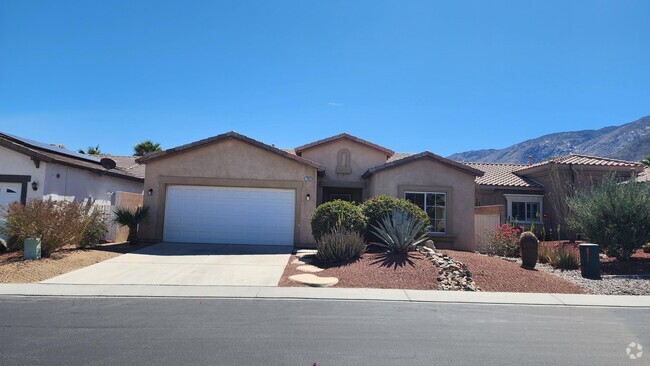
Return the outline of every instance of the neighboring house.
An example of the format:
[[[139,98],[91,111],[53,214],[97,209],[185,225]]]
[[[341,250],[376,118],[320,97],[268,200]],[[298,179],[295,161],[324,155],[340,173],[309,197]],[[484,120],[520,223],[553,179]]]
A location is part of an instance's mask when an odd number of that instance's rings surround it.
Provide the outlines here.
[[[432,230],[429,234],[438,246],[471,251],[475,243],[474,228],[475,178],[484,175],[482,171],[428,152],[416,154],[397,154],[386,148],[347,134],[342,134],[288,150],[282,150],[233,132],[224,134],[167,150],[148,154],[136,161],[146,165],[145,204],[152,209],[139,230],[142,238],[154,241],[310,246],[315,244],[310,225],[310,217],[318,204],[336,199],[360,202],[371,197],[382,194],[409,199],[425,210],[431,218]]]
[[[101,157],[80,154],[55,145],[46,144],[6,134],[0,132],[0,206],[18,201],[24,204],[27,200],[38,198],[63,199],[99,205],[112,205],[116,192],[142,193],[144,180],[144,168],[135,163],[135,157]],[[104,164],[110,164],[111,159],[116,162],[115,168],[107,169],[99,161],[104,158]]]
[[[503,205],[502,222],[509,221],[528,226],[533,222],[539,228],[542,223],[548,233],[556,231],[558,226],[563,227],[566,212],[565,195],[571,189],[578,189],[600,183],[607,174],[615,174],[622,182],[643,173],[643,166],[639,163],[613,159],[572,154],[551,159],[535,164],[511,164],[465,163],[467,165],[486,173],[476,179],[477,189],[476,206]]]

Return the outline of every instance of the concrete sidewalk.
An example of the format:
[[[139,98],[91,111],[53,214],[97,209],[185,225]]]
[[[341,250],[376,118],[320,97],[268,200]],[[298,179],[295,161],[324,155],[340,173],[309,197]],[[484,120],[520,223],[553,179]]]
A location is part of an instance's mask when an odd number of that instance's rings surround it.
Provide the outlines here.
[[[159,285],[79,285],[38,283],[40,284],[0,284],[0,296],[64,296],[81,297],[141,297],[224,298],[277,299],[312,299],[423,302],[462,303],[491,304],[529,305],[578,306],[616,307],[650,308],[650,296],[594,295],[519,293],[489,292],[427,291],[421,290],[379,289],[329,288],[298,288],[251,286],[181,286]]]

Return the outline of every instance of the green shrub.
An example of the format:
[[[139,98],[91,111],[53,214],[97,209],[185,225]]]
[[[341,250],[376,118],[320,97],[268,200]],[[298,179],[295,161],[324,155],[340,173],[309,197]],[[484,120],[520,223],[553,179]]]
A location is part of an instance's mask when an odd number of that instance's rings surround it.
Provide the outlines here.
[[[372,233],[379,238],[379,242],[372,243],[383,247],[394,253],[404,253],[411,249],[415,249],[417,245],[424,243],[427,239],[426,235],[420,234],[424,225],[418,217],[413,216],[406,212],[394,209],[391,214],[384,217],[377,226],[372,226]]]
[[[410,216],[415,217],[421,225],[421,229],[417,232],[418,236],[426,233],[426,227],[430,224],[430,220],[426,212],[411,202],[405,199],[400,199],[385,195],[379,195],[366,200],[361,206],[362,211],[367,221],[366,239],[369,241],[381,240],[373,234],[371,228],[374,226],[378,226],[385,217],[391,215],[394,210],[405,212]]]
[[[78,244],[81,248],[93,246],[99,243],[107,232],[108,232],[103,214],[100,210],[96,208],[92,208],[87,214],[87,224],[85,230],[83,231],[82,238]]]
[[[601,184],[578,192],[573,196],[567,198],[567,204],[571,211],[571,215],[567,218],[567,222],[570,227],[586,236],[590,241],[600,245],[608,255],[623,260],[628,260],[634,251],[650,240],[650,184],[643,184],[632,181],[623,184],[617,183],[614,176],[607,176]]]
[[[550,264],[557,269],[568,270],[578,269],[580,264],[578,254],[574,250],[561,247],[557,247],[554,251],[552,255]]]
[[[365,250],[366,245],[363,236],[357,231],[348,229],[344,227],[335,227],[331,232],[323,234],[317,242],[317,252],[316,256],[319,261],[324,262],[339,262],[352,260],[361,256]]]
[[[22,243],[27,238],[41,238],[42,256],[46,257],[56,250],[66,245],[75,245],[81,241],[87,222],[86,211],[83,206],[77,203],[64,201],[45,201],[41,199],[34,199],[29,201],[24,205],[18,202],[8,205],[4,214],[6,220],[5,227],[0,230],[1,233],[10,237],[10,247],[17,246],[22,249]]]
[[[315,210],[311,217],[310,221],[312,230],[312,234],[317,241],[324,235],[330,233],[336,227],[341,227],[356,232],[363,233],[366,226],[366,221],[363,215],[361,208],[356,204],[341,200],[335,200],[320,205]]]
[[[644,253],[650,253],[650,243],[648,243],[644,245],[642,247]]]

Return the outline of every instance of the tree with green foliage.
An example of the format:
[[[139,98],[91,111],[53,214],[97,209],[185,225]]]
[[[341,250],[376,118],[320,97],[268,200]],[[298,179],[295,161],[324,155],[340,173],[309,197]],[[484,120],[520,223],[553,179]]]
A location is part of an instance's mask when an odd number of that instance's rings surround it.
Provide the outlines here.
[[[99,145],[94,146],[96,147],[89,146],[85,151],[83,149],[79,149],[78,152],[82,154],[95,155],[102,155]]]
[[[567,198],[567,204],[570,210],[570,214],[567,219],[567,224],[593,242],[600,245],[608,255],[623,260],[628,260],[636,249],[650,241],[650,185],[631,181],[623,183],[618,183],[613,175],[605,177],[603,184],[577,191],[573,196]]]
[[[645,167],[649,167],[650,169],[650,156],[647,156],[640,161]]]
[[[151,140],[145,140],[140,142],[133,147],[135,157],[136,156],[143,156],[147,154],[152,152],[161,151],[160,143],[155,143]]]

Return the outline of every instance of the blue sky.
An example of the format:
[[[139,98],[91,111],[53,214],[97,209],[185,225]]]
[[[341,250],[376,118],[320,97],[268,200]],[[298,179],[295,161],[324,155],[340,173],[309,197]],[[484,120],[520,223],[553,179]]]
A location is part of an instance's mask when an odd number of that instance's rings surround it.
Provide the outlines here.
[[[398,151],[413,152],[429,150],[444,156],[468,149],[499,148],[547,133],[622,124],[650,114],[650,1],[345,1],[114,1],[2,1],[0,5],[0,131],[76,149],[99,144],[104,152],[127,155],[138,140],[153,139],[167,148],[232,130],[280,147],[292,147],[345,131]]]

